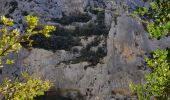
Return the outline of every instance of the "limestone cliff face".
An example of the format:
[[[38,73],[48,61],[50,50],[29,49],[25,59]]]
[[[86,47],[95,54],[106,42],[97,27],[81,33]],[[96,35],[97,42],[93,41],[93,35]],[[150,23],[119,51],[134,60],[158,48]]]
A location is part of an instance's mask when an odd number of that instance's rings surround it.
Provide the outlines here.
[[[136,100],[135,95],[130,90],[128,86],[129,82],[143,83],[144,81],[143,75],[147,72],[146,66],[144,66],[145,57],[147,57],[148,53],[158,48],[164,48],[169,47],[169,37],[161,40],[152,40],[148,39],[148,35],[139,19],[131,17],[129,12],[135,8],[132,0],[10,0],[1,0],[0,3],[1,7],[0,14],[17,19],[16,23],[21,24],[19,27],[22,28],[22,22],[27,14],[35,15],[41,18],[41,23],[47,22],[45,23],[56,25],[57,31],[53,32],[51,37],[47,39],[42,36],[33,36],[34,41],[32,49],[22,49],[19,54],[9,56],[16,59],[16,62],[14,66],[6,66],[2,71],[1,77],[9,76],[18,77],[23,70],[27,69],[36,77],[41,77],[44,79],[48,79],[54,82],[54,85],[58,95],[68,97],[74,100],[114,100],[118,99],[125,100],[123,99]],[[139,0],[133,0],[139,5],[143,5],[143,2]],[[129,4],[129,10],[124,6]],[[145,3],[146,7],[147,3]]]

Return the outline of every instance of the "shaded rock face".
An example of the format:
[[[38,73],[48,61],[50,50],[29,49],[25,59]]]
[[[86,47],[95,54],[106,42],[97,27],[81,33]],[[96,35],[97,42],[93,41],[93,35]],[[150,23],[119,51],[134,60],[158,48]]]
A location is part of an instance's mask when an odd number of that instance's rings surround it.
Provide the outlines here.
[[[144,81],[143,75],[147,72],[144,64],[145,58],[148,53],[158,48],[164,48],[169,47],[169,37],[158,41],[154,40],[149,40],[147,34],[142,25],[137,19],[130,17],[128,9],[122,7],[122,3],[129,5],[132,10],[133,8],[132,3],[127,0],[55,0],[7,0],[1,3],[0,2],[1,7],[6,7],[10,9],[0,9],[0,13],[18,20],[15,22],[21,24],[24,19],[24,16],[30,14],[35,15],[41,18],[40,22],[43,23],[45,22],[51,25],[55,25],[58,29],[54,32],[53,32],[50,38],[46,38],[40,35],[35,35],[31,37],[34,41],[32,49],[23,49],[17,54],[10,55],[9,57],[15,58],[16,62],[15,65],[7,66],[2,70],[2,74],[0,77],[5,78],[6,76],[15,77],[13,78],[20,77],[20,73],[27,69],[33,76],[51,80],[54,84],[56,95],[63,96],[75,100],[114,100],[118,99],[122,100],[127,99],[132,100],[136,100],[135,95],[130,90],[128,85],[130,82],[141,83],[141,85]],[[142,5],[145,3],[134,0],[138,5]],[[22,46],[26,47],[25,42]],[[17,26],[22,28],[21,25]],[[49,97],[43,97],[47,99]]]
[[[83,11],[86,6],[88,2],[88,0],[35,0],[5,0],[5,2],[2,0],[0,1],[3,1],[2,6],[3,8],[5,5],[5,9],[8,5],[9,6],[11,7],[5,11],[5,14],[14,15],[11,17],[15,17],[16,18],[20,16],[20,15],[24,16],[28,14],[33,14],[38,16],[52,18],[50,17],[61,18],[63,16],[63,12],[66,16],[67,15],[80,12]]]

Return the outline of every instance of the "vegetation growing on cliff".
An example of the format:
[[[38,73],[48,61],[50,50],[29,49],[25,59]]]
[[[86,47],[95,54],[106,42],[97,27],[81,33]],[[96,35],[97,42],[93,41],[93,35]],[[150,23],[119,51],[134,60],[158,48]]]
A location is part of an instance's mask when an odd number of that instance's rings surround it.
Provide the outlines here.
[[[154,1],[150,3],[150,8],[148,9],[145,7],[139,7],[135,12],[135,14],[137,14],[147,23],[145,23],[147,26],[147,31],[148,31],[151,38],[155,38],[160,39],[162,37],[169,35],[170,29],[170,1],[168,0],[162,0],[164,1],[156,0],[152,0]]]
[[[22,46],[21,47],[21,42],[28,42],[28,45],[31,46],[31,43],[34,41],[30,39],[31,35],[38,34],[42,34],[47,37],[51,36],[50,35],[49,33],[55,30],[55,27],[53,26],[46,25],[40,30],[35,30],[35,29],[39,24],[39,20],[37,17],[31,16],[27,15],[29,16],[26,16],[26,23],[23,24],[25,27],[22,31],[16,28],[15,29],[14,21],[11,19],[7,18],[4,16],[1,17],[1,25],[2,23],[0,30],[0,64],[1,68],[3,68],[5,64],[14,64],[14,60],[10,59],[5,59],[5,62],[4,59],[11,53],[17,53],[20,49]],[[12,81],[7,77],[6,78],[0,86],[0,94],[1,98],[3,96],[5,100],[33,100],[33,98],[39,95],[43,95],[44,93],[44,91],[46,91],[50,88],[51,84],[48,80],[46,80],[44,81],[38,78],[33,78],[33,77],[28,75],[28,73],[23,72],[23,76],[21,81],[18,77],[16,80]]]
[[[133,83],[129,85],[137,94],[139,100],[154,100],[152,99],[161,100],[169,100],[170,98],[170,71],[169,54],[170,52],[167,50],[155,50],[151,57],[147,58],[146,59],[146,64],[148,67],[150,71],[150,73],[145,75],[146,83],[143,85],[137,85]],[[140,7],[134,12],[139,15],[141,15],[140,16],[147,26],[147,30],[151,38],[154,38],[159,39],[165,36],[169,35],[170,31],[170,1],[168,0],[162,0],[164,1],[156,0],[152,0],[154,1],[150,3],[150,8],[148,9],[144,7]]]
[[[137,92],[138,99],[140,100],[151,100],[153,96],[153,98],[157,98],[159,100],[168,100],[169,97],[170,99],[170,76],[170,64],[168,60],[167,59],[168,51],[164,50],[156,50],[151,57],[147,58],[146,59],[146,63],[147,65],[150,69],[151,73],[145,75],[146,82],[143,86],[134,84],[129,85]]]

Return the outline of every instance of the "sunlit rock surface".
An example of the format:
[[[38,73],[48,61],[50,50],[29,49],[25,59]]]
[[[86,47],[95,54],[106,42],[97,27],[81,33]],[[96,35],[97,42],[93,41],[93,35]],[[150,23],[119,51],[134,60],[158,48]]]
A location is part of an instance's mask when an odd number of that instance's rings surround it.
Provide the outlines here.
[[[147,69],[144,65],[145,59],[152,50],[169,47],[170,40],[169,37],[159,40],[152,40],[148,39],[148,35],[139,19],[130,16],[130,12],[134,10],[136,5],[143,5],[148,6],[149,0],[145,3],[139,0],[10,0],[0,0],[0,15],[5,15],[14,19],[22,30],[22,23],[25,19],[23,17],[29,14],[40,17],[40,23],[46,23],[56,25],[57,29],[48,39],[42,36],[32,36],[35,42],[33,44],[33,48],[28,49],[24,48],[17,54],[12,54],[8,56],[16,60],[15,65],[7,66],[3,69],[0,77],[4,78],[9,75],[11,78],[20,77],[20,74],[27,69],[33,76],[51,80],[54,84],[54,94],[74,100],[126,100],[136,100],[136,97],[132,91],[130,91],[128,84],[131,82],[140,83],[144,82],[143,74],[147,73]],[[44,97],[45,100],[48,100],[48,97]]]

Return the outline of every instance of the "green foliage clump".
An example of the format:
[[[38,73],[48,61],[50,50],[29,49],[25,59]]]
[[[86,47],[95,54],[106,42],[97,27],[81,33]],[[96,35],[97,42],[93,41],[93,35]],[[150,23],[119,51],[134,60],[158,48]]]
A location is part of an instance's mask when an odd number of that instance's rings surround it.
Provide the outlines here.
[[[37,17],[28,15],[27,17],[26,15],[26,21],[25,25],[26,25],[25,29],[23,29],[24,32],[20,33],[22,32],[18,29],[14,27],[14,23],[12,19],[7,18],[4,16],[1,17],[1,21],[2,25],[0,27],[0,63],[1,69],[4,65],[5,64],[14,64],[14,60],[10,59],[3,60],[4,57],[11,53],[15,53],[19,51],[21,47],[22,47],[20,43],[25,41],[29,42],[29,46],[31,46],[31,43],[34,41],[30,39],[31,35],[38,34],[42,34],[47,37],[49,37],[51,32],[55,30],[55,28],[54,26],[46,25],[40,30],[36,30],[36,29],[39,25],[39,20]],[[22,82],[21,80],[10,81],[7,76],[7,80],[3,80],[3,82],[0,86],[0,96],[2,96],[7,100],[33,100],[34,97],[45,94],[44,93],[44,91],[46,91],[50,88],[51,84],[48,80],[46,80],[44,81],[38,78],[33,78],[31,75],[29,78],[28,75],[23,75],[28,77],[24,77],[23,78]]]
[[[167,59],[168,51],[164,50],[156,50],[150,58],[146,58],[146,63],[149,68],[150,68],[151,72],[151,73],[145,75],[146,82],[143,86],[134,84],[133,83],[129,85],[132,87],[132,89],[136,91],[138,96],[139,100],[151,100],[151,98],[155,98],[159,100],[169,100],[170,98],[170,64]]]
[[[162,37],[163,36],[169,35],[170,29],[170,0],[164,0],[162,1],[158,0],[154,0],[154,1],[150,3],[150,8],[148,9],[144,7],[140,7],[133,13],[137,14],[145,20],[147,24],[147,29],[151,38],[155,38],[158,39]]]
[[[43,80],[37,78],[37,79],[31,77],[27,79],[26,79],[22,82],[21,82],[17,80],[14,82],[9,81],[11,80],[4,80],[3,84],[0,87],[0,93],[1,95],[5,95],[5,100],[32,100],[37,96],[44,95],[44,91],[48,91],[49,87],[50,89],[51,84],[48,80],[44,81],[41,81]]]
[[[146,63],[149,69],[150,69],[150,73],[145,75],[146,83],[143,85],[139,85],[132,83],[131,82],[130,86],[137,94],[139,100],[163,100],[169,100],[170,98],[170,64],[168,58],[169,51],[167,50],[156,50],[152,55],[152,57],[146,58]],[[148,9],[144,7],[139,7],[135,12],[135,14],[138,14],[144,21],[147,26],[147,31],[148,31],[151,38],[153,38],[160,39],[161,37],[169,35],[170,31],[170,0],[153,0],[150,4],[150,8]]]
[[[12,19],[9,19],[4,16],[3,17],[2,15],[1,20],[4,25],[1,27],[0,32],[0,65],[2,68],[5,63],[2,60],[2,58],[8,55],[9,53],[18,51],[21,47],[19,39],[20,39],[20,33],[18,29],[11,29],[9,28],[13,27],[14,24]],[[7,63],[5,64],[9,64],[13,63],[13,60],[6,59],[8,60],[4,61]]]

